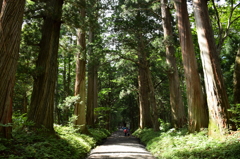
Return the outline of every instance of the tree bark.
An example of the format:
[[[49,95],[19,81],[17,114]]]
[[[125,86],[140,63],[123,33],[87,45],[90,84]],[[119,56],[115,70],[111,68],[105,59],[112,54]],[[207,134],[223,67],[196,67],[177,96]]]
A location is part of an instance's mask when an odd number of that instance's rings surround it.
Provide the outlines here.
[[[152,121],[154,131],[159,131],[160,123],[158,120],[159,116],[156,102],[155,93],[155,92],[152,80],[150,69],[148,67],[148,77],[149,93],[150,106]]]
[[[89,50],[88,50],[90,58],[89,60],[88,67],[88,82],[87,106],[87,125],[94,127],[95,116],[94,113],[94,108],[98,107],[97,106],[97,96],[98,98],[97,83],[98,74],[97,71],[97,62],[94,55],[92,46],[89,46]],[[89,35],[89,43],[93,43],[94,41],[94,34],[92,30],[90,30]]]
[[[233,92],[234,96],[234,105],[233,107],[237,110],[239,110],[240,106],[240,96],[239,98],[240,90],[240,47],[239,47],[236,57],[235,61],[234,76],[233,82],[234,88]],[[239,128],[239,123],[235,123],[232,127],[232,130],[237,130],[237,126],[236,128],[237,124]],[[235,113],[232,113],[232,117],[236,117],[235,118],[239,115],[239,112]]]
[[[25,3],[25,0],[5,0],[0,2],[1,13],[0,16],[0,80],[0,124],[4,124],[3,125],[12,123],[12,105],[13,91],[15,80],[15,76],[17,68],[17,62],[19,55],[20,42],[21,28],[23,20],[23,16]],[[11,138],[11,134],[12,128],[11,126],[0,126],[0,137]]]
[[[201,52],[201,58],[203,67],[207,97],[207,100],[209,112],[209,124],[208,128],[210,136],[216,137],[221,136],[225,134],[228,127],[229,117],[227,109],[229,109],[229,104],[224,84],[220,66],[219,58],[215,44],[212,28],[210,21],[208,12],[207,1],[198,0],[194,0],[193,2],[198,38],[198,40]]]
[[[147,49],[146,48],[146,43],[142,34],[140,30],[137,35],[138,48],[136,49],[138,56],[138,81],[139,93],[140,121],[140,128],[143,128],[142,129],[146,127],[148,128],[152,128],[156,131],[158,131],[160,125],[158,119],[159,116],[157,107],[156,103],[154,86],[153,86],[150,68],[149,67],[149,63],[148,58],[149,54]],[[139,12],[136,18],[137,19],[141,20],[140,15],[141,17],[140,12]]]
[[[187,124],[187,120],[185,111],[182,98],[182,94],[181,94],[179,78],[176,62],[175,54],[175,50],[173,44],[173,35],[172,28],[170,11],[168,6],[167,5],[168,1],[166,0],[161,0],[161,6],[162,18],[164,34],[164,38],[166,50],[166,60],[169,67],[168,75],[169,81],[170,97],[170,101],[172,118],[172,122],[174,127],[176,128],[180,128]]]
[[[3,0],[0,0],[0,14],[2,9]]]
[[[27,93],[25,90],[23,94],[22,108],[21,113],[23,114],[27,113],[27,108],[28,102]]]
[[[42,38],[40,42],[40,50],[37,61],[36,66],[36,74],[34,77],[34,84],[29,113],[28,114],[28,120],[33,122],[36,124],[32,127],[35,129],[42,129],[43,127],[47,129],[49,133],[54,133],[53,124],[54,99],[54,95],[55,87],[57,79],[58,61],[57,62],[58,52],[59,40],[61,21],[62,10],[63,0],[50,0],[46,2],[45,15],[44,22],[42,30]]]
[[[78,44],[80,47],[80,51],[77,55],[76,62],[76,70],[75,89],[75,96],[79,95],[80,98],[78,102],[75,104],[74,113],[77,117],[78,118],[74,121],[74,125],[80,127],[80,131],[85,134],[89,133],[88,132],[86,125],[86,100],[86,76],[86,42],[85,31],[82,27],[82,29],[78,29]],[[80,12],[81,18],[85,19],[85,8],[81,8],[81,10]],[[85,5],[85,1],[83,1],[84,3]]]
[[[240,92],[240,47],[239,47],[236,57],[235,63],[234,74],[234,81],[233,79],[234,85],[234,103],[236,104],[240,104],[240,96],[239,98]]]
[[[153,128],[152,117],[151,115],[149,95],[150,90],[149,87],[149,74],[147,56],[145,51],[144,50],[143,44],[141,41],[141,36],[140,34],[139,38],[138,57],[138,64],[139,62],[138,69],[138,82],[139,96],[140,120],[140,128],[142,129],[146,127],[149,128]]]
[[[194,50],[193,42],[190,28],[190,24],[188,15],[187,8],[186,0],[175,0],[174,3],[178,20],[178,26],[180,41],[180,47],[181,45],[183,64],[185,73],[186,85],[187,92],[188,106],[188,126],[189,132],[201,131],[200,130],[200,128],[205,127],[207,127],[208,120],[207,107],[204,102],[204,98],[200,82],[200,78],[198,72],[197,64],[195,55]]]
[[[148,84],[148,77],[146,73],[147,72],[145,67],[141,66],[139,66],[138,85],[139,83],[139,98],[140,116],[140,128],[142,129],[146,127],[151,128],[153,127],[152,121],[151,120],[150,107],[148,99],[148,91],[149,93],[148,87],[146,87]],[[144,64],[142,63],[141,63],[142,65]]]

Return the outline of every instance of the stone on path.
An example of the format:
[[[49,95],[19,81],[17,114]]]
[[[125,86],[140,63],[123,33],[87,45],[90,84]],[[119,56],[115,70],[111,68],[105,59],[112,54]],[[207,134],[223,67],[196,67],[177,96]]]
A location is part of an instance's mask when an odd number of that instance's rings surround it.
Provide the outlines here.
[[[140,144],[138,139],[132,136],[124,136],[124,134],[122,130],[118,130],[111,135],[113,136],[108,137],[106,141],[103,145],[98,146],[94,149],[91,152],[87,158],[88,159],[156,159],[144,148],[146,147],[141,144]]]

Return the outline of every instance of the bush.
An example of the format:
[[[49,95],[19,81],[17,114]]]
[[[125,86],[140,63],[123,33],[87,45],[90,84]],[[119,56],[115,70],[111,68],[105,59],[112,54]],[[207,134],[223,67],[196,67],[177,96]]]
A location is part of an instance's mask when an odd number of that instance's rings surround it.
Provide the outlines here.
[[[133,133],[133,134],[141,139],[141,141],[145,143],[148,150],[155,156],[159,158],[170,159],[175,158],[173,159],[198,158],[206,158],[210,159],[219,158],[224,158],[235,159],[239,152],[240,148],[240,142],[239,144],[240,136],[240,132],[231,135],[224,141],[208,138],[206,131],[204,131],[197,133],[189,134],[187,129],[183,129],[179,130],[171,129],[166,132],[155,132],[151,129],[139,129]]]
[[[55,125],[54,127],[57,135],[48,136],[34,133],[34,132],[27,131],[19,127],[18,128],[19,131],[14,130],[13,139],[8,140],[0,138],[0,158],[11,158],[15,159],[36,158],[47,158],[68,159],[78,159],[85,158],[92,148],[94,148],[97,144],[99,142],[108,136],[109,132],[103,129],[93,130],[89,130],[94,133],[90,136],[84,134],[80,134],[77,130],[70,126]]]
[[[104,129],[89,129],[89,133],[90,132],[92,137],[96,140],[97,144],[101,144],[103,141],[103,139],[106,139],[110,134],[110,132],[108,130]]]
[[[233,114],[231,119],[230,120],[234,122],[238,128],[239,130],[240,128],[240,104],[235,104],[237,105],[233,105],[231,109],[228,110]]]

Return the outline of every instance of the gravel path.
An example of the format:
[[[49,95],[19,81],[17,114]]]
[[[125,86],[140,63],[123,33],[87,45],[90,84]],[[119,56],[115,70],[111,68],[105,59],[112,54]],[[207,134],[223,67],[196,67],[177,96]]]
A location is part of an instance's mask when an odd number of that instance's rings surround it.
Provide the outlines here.
[[[87,158],[88,159],[156,159],[144,148],[146,147],[141,144],[140,144],[138,139],[132,136],[129,136],[125,137],[123,131],[121,130],[117,130],[119,131],[114,132],[111,136],[107,138],[106,142],[102,145],[98,146],[94,149],[91,152]]]

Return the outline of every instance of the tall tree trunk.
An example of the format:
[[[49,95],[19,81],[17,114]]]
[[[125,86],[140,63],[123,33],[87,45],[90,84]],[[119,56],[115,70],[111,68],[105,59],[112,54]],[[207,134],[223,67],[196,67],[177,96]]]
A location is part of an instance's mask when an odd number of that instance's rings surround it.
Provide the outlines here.
[[[234,76],[234,81],[233,79],[234,85],[234,103],[236,104],[240,104],[240,96],[239,98],[240,92],[240,47],[239,47],[236,57],[235,61]]]
[[[233,91],[234,104],[233,108],[238,109],[239,111],[240,105],[240,98],[239,96],[240,92],[240,46],[236,55],[235,64],[234,70],[233,85],[234,88]],[[233,123],[232,129],[235,130],[237,129],[236,125],[238,124],[239,126],[239,123],[235,123],[234,125]],[[234,113],[232,113],[232,117],[236,117],[240,115],[238,112],[238,114]]]
[[[201,127],[207,127],[208,119],[207,107],[206,107],[202,90],[200,82],[200,78],[198,72],[197,64],[195,55],[194,50],[193,42],[190,27],[189,16],[188,16],[186,0],[175,0],[174,3],[178,20],[178,25],[180,41],[180,47],[181,45],[183,64],[185,73],[186,85],[187,92],[188,106],[188,126],[189,132],[201,131],[200,130]]]
[[[151,119],[152,117],[150,112],[149,93],[150,89],[149,91],[148,74],[148,67],[146,53],[143,51],[139,51],[138,53],[139,71],[138,69],[139,74],[138,76],[139,94],[139,98],[140,116],[140,128],[142,129],[146,127],[151,128],[153,127],[153,124]]]
[[[152,118],[152,122],[154,131],[159,131],[160,123],[158,120],[159,116],[159,115],[156,102],[155,93],[155,92],[152,80],[150,69],[148,67],[148,77],[149,93],[149,99],[151,114]]]
[[[71,87],[70,89],[71,83],[71,74],[72,70],[71,72],[72,65],[71,62],[72,60],[70,55],[68,55],[68,66],[67,81],[67,95],[69,96],[71,93]]]
[[[65,97],[67,97],[71,95],[72,93],[70,86],[71,88],[71,77],[72,67],[71,60],[72,62],[71,55],[69,54],[65,55],[67,56],[66,59],[67,63],[66,61],[66,65],[65,68],[66,66],[65,74],[66,72],[65,78],[66,78],[64,83],[65,83],[64,89],[65,95]],[[62,119],[61,119],[63,123],[65,123],[69,121],[70,114],[70,110],[68,107],[64,109]],[[60,116],[60,111],[59,113],[59,118]]]
[[[0,0],[0,14],[2,9],[3,0]]]
[[[203,67],[205,82],[205,86],[206,90],[208,107],[209,111],[209,127],[208,125],[209,135],[217,137],[225,134],[228,126],[229,115],[227,109],[229,108],[229,104],[224,84],[220,66],[219,58],[215,44],[214,39],[212,28],[209,17],[207,4],[207,0],[193,0],[194,10],[195,17],[199,44],[201,52],[201,58]]]
[[[234,86],[233,95],[234,93],[234,108],[237,108],[239,111],[240,105],[240,96],[239,98],[240,92],[240,47],[239,47],[236,57],[235,61],[234,76],[233,82]],[[235,125],[233,125],[232,129],[235,130],[236,130],[236,126],[238,124],[239,127],[239,123],[234,123],[237,124]],[[233,114],[233,117],[239,116],[240,114]]]
[[[87,125],[92,126],[93,128],[94,124],[94,93],[94,65],[92,61],[93,55],[92,57],[93,51],[92,46],[89,46],[88,53],[90,57],[88,64],[88,81],[87,98]],[[89,32],[89,43],[93,43],[93,32],[91,29]]]
[[[64,99],[70,95],[69,90],[69,84],[67,74],[68,72],[67,67],[70,67],[69,64],[70,63],[69,58],[69,54],[65,52],[64,51],[63,59],[64,57],[63,61],[64,59],[63,73],[62,71],[63,77],[63,85],[64,91],[63,89],[64,94],[63,97]],[[63,111],[63,115],[62,119],[64,123],[67,122],[68,122],[69,118],[69,109],[67,106]],[[58,111],[57,111],[58,113],[60,112]]]
[[[170,69],[169,68],[168,75],[169,81],[170,97],[170,101],[172,118],[172,122],[174,127],[176,128],[180,128],[187,124],[187,119],[183,103],[180,87],[179,77],[177,68],[175,54],[175,50],[173,44],[173,35],[172,28],[170,11],[168,5],[167,7],[168,1],[169,0],[161,0],[161,4],[162,20],[163,24],[164,36],[166,51],[166,59]]]
[[[94,113],[94,108],[98,107],[97,106],[97,99],[98,95],[97,88],[97,79],[98,75],[97,70],[97,61],[95,56],[94,55],[92,46],[89,46],[89,55],[90,57],[88,65],[88,83],[87,106],[87,125],[94,127],[95,116]],[[93,43],[94,41],[94,34],[92,30],[90,30],[89,35],[89,43]]]
[[[5,0],[0,2],[1,13],[0,16],[0,80],[0,124],[7,124],[12,123],[12,103],[13,91],[15,80],[15,76],[17,68],[17,62],[19,55],[21,28],[23,20],[23,16],[25,3],[25,0]],[[9,127],[0,126],[0,137],[11,138],[12,127],[8,126]]]
[[[160,125],[158,121],[158,111],[156,103],[154,87],[152,81],[150,68],[149,67],[148,56],[146,48],[146,44],[141,34],[141,32],[138,37],[138,50],[137,48],[138,56],[138,72],[139,70],[138,77],[139,96],[140,118],[140,128],[145,128],[145,127],[149,128],[153,128],[155,131],[159,130]],[[140,16],[140,14],[137,15]]]
[[[67,56],[65,51],[63,54],[63,73],[62,71],[63,77],[63,87],[64,91],[63,89],[64,95],[63,99],[64,98],[65,98],[69,96],[67,90]]]
[[[82,29],[78,29],[78,44],[80,47],[80,51],[77,55],[76,62],[76,70],[75,89],[75,96],[79,95],[80,98],[78,102],[75,104],[74,113],[77,117],[78,118],[74,121],[74,125],[79,126],[80,126],[80,131],[85,134],[87,134],[88,133],[86,125],[86,110],[85,112],[86,106],[86,82],[86,77],[85,79],[86,73],[86,42],[85,31],[82,27]],[[82,7],[80,12],[81,18],[85,19],[85,9],[83,8]],[[84,3],[85,5],[85,1],[83,1]]]
[[[27,93],[28,92],[24,91],[23,95],[22,108],[21,114],[22,112],[22,114],[27,113],[27,108],[28,102]]]
[[[43,125],[47,129],[49,134],[54,132],[53,126],[54,96],[55,87],[57,79],[57,75],[58,63],[57,59],[58,55],[59,38],[60,32],[61,20],[63,0],[50,0],[46,2],[45,15],[44,22],[42,30],[42,38],[40,44],[40,50],[37,61],[36,66],[36,75],[34,78],[34,84],[29,113],[28,114],[28,120],[34,122],[35,124],[33,128],[42,128]]]

